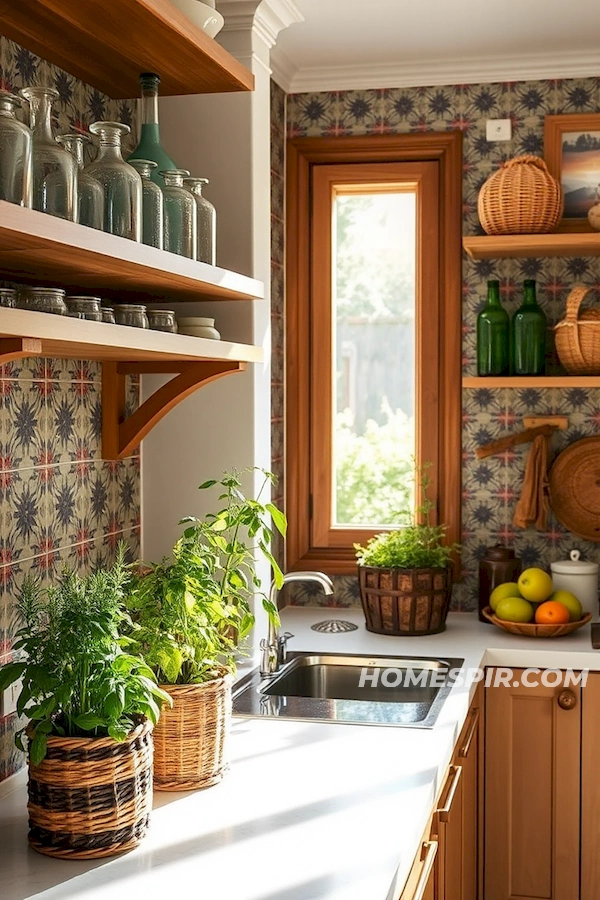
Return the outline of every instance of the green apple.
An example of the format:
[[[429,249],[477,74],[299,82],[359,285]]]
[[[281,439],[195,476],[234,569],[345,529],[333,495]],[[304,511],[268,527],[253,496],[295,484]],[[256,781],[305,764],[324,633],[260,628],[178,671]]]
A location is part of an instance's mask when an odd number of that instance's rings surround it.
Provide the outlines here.
[[[553,590],[553,585],[551,577],[543,569],[532,567],[524,570],[521,574],[518,580],[519,591],[522,597],[531,602],[536,603],[546,602]]]
[[[534,611],[531,603],[521,597],[507,597],[498,602],[495,613],[498,618],[506,621],[528,623],[533,619]]]
[[[519,597],[519,589],[517,583],[513,582],[508,582],[497,585],[492,592],[489,599],[489,605],[495,613],[498,602],[501,600],[508,597]]]
[[[582,604],[574,594],[564,589],[558,589],[551,594],[549,600],[559,602],[566,606],[569,611],[570,617],[570,621],[578,621],[582,618],[583,612]]]

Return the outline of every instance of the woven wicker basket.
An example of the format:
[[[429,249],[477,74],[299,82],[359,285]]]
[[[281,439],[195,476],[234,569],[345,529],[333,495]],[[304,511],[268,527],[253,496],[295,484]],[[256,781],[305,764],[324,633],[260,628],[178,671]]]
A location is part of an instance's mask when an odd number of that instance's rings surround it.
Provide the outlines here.
[[[443,631],[449,608],[452,583],[452,568],[402,569],[386,569],[359,565],[359,581],[361,598],[367,630],[377,633],[401,636],[434,634]]]
[[[548,233],[556,227],[562,215],[563,207],[563,197],[560,184],[550,175],[543,160],[537,156],[525,155],[507,161],[483,184],[478,197],[478,214],[485,233],[495,235],[529,233]]]
[[[29,843],[36,850],[45,855],[70,859],[94,859],[118,854],[135,848],[146,834],[152,803],[152,725],[146,721],[135,728],[124,742],[117,742],[110,738],[85,738],[49,736],[46,756],[39,765],[29,764],[28,802],[29,822]]]
[[[221,781],[227,767],[226,745],[231,719],[231,691],[233,678],[229,673],[220,678],[202,684],[182,685],[161,685],[173,698],[173,708],[164,707],[154,733],[155,756],[154,761],[154,788],[159,791],[180,791],[204,788]]]
[[[600,375],[600,309],[588,310],[580,314],[579,311],[581,303],[591,288],[579,284],[570,291],[566,304],[566,317],[555,326],[555,343],[559,360],[570,375]]]

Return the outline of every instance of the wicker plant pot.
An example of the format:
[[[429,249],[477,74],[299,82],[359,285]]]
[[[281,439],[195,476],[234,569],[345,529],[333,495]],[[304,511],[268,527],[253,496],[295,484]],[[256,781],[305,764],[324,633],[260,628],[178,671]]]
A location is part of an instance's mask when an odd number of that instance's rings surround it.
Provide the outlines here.
[[[29,843],[36,851],[49,856],[71,859],[94,859],[118,854],[135,848],[146,834],[152,803],[152,726],[148,721],[135,728],[124,742],[117,742],[110,738],[49,737],[47,755],[38,766],[29,763],[28,803],[29,821]]]
[[[230,726],[232,701],[231,694],[233,679],[232,674],[226,674],[219,678],[202,684],[182,685],[160,685],[173,698],[173,708],[163,707],[160,718],[154,732],[155,755],[154,760],[154,788],[159,791],[178,791],[199,789],[213,785],[221,780],[227,768],[226,745]]]
[[[487,234],[495,235],[545,233],[552,231],[559,223],[563,209],[563,194],[559,182],[550,175],[544,162],[540,157],[525,155],[508,160],[494,173],[489,177],[480,190],[478,198],[478,213],[483,228]]]
[[[399,636],[424,635],[438,633],[444,630],[450,602],[452,582],[452,568],[404,569],[387,569],[359,565],[359,580],[361,600],[368,630],[375,633]]]
[[[580,285],[572,289],[566,301],[566,317],[554,327],[556,350],[561,363],[570,375],[600,375],[600,310],[596,308],[579,313],[581,303],[591,288]]]

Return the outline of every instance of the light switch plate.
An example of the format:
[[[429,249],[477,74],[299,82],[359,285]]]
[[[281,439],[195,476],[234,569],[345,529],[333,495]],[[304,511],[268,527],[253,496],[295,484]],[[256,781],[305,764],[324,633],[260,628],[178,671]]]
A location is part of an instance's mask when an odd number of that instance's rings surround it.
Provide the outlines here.
[[[510,141],[512,137],[512,124],[510,119],[495,119],[486,121],[486,139],[489,142],[504,141]]]

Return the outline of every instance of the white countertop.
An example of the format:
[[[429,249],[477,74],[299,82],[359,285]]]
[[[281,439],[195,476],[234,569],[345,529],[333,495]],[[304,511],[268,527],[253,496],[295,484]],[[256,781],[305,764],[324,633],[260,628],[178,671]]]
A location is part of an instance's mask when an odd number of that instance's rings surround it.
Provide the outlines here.
[[[0,785],[0,899],[5,900],[129,900],[133,897],[164,900],[170,892],[216,900],[396,900],[407,877],[469,706],[469,688],[456,684],[432,730],[235,718],[230,748],[231,770],[220,784],[206,790],[184,794],[157,793],[149,834],[137,849],[121,857],[94,862],[61,861],[45,857],[28,848],[25,772]],[[589,625],[569,637],[552,640],[526,640],[480,623],[473,614],[451,614],[444,634],[418,638],[395,638],[367,633],[361,609],[343,610],[305,608],[283,610],[283,627],[295,633],[289,650],[332,651],[392,655],[464,657],[466,667],[496,665],[600,670],[600,653],[591,649]],[[327,618],[341,618],[358,623],[359,631],[335,635],[313,632],[309,625]]]

